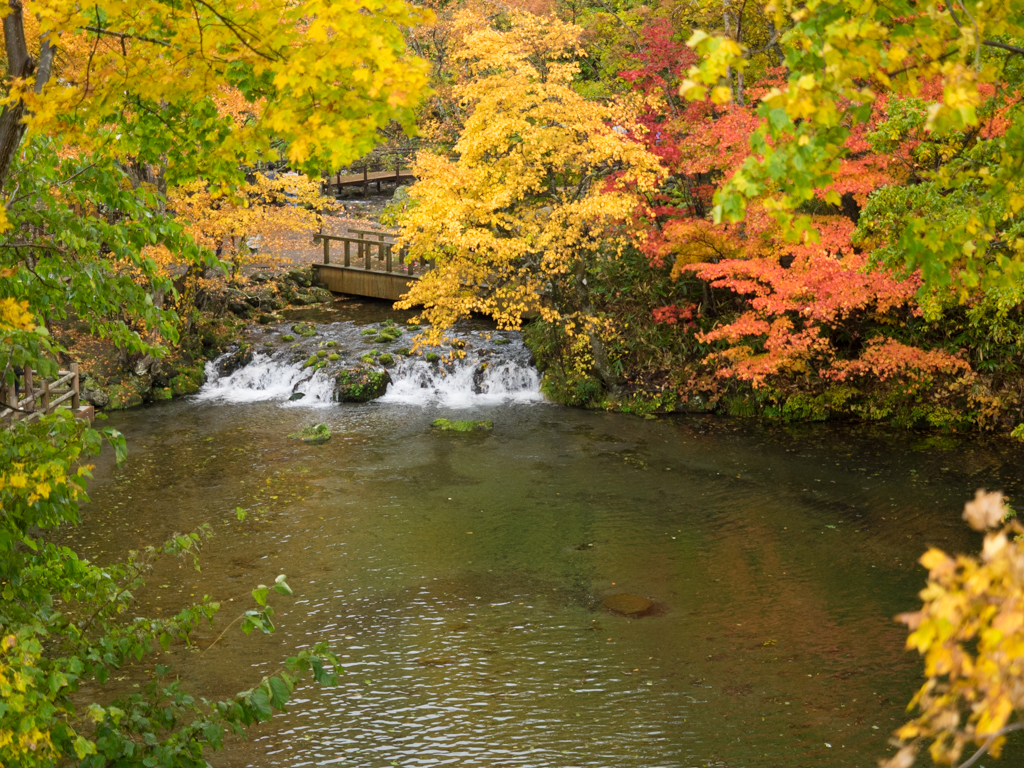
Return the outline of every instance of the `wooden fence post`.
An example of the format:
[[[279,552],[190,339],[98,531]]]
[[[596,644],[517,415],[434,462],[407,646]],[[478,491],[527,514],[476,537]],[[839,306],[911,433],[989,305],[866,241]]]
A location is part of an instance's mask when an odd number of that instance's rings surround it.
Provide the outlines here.
[[[44,377],[42,384],[43,393],[41,398],[42,410],[43,414],[48,414],[50,409],[50,394],[49,383]]]
[[[28,400],[26,410],[30,413],[34,411],[33,373],[30,366],[25,366],[24,373],[25,393]]]
[[[80,384],[79,365],[76,361],[70,364],[70,369],[74,375],[71,381],[72,390],[73,392],[72,401],[72,408],[77,411],[80,406]]]
[[[350,267],[350,243],[347,238],[344,243],[344,267]]]
[[[330,264],[330,250],[329,252],[330,241],[325,237],[322,238],[323,246],[323,254],[324,264]]]

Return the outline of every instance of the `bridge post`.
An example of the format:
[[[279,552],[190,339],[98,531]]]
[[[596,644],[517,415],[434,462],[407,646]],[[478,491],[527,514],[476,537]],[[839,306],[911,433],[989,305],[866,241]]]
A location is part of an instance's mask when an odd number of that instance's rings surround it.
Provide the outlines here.
[[[360,245],[363,249],[364,255],[364,266],[365,270],[371,270],[371,245],[370,241],[366,241],[366,243]]]
[[[327,237],[322,238],[323,246],[323,261],[326,265],[330,263],[330,242]]]
[[[344,266],[349,268],[350,264],[350,242],[346,239],[344,243]]]
[[[385,249],[386,267],[386,272],[391,274],[392,270],[392,248],[390,244],[383,245]]]

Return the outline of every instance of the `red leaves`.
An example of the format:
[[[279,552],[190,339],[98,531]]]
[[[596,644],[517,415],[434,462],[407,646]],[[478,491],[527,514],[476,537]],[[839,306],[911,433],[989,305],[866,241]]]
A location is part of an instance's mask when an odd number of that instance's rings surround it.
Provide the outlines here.
[[[694,319],[699,316],[699,307],[693,304],[687,304],[685,305],[671,305],[655,308],[652,312],[652,317],[655,323],[660,324],[672,325],[679,324],[688,329],[696,327]]]
[[[906,345],[889,338],[877,337],[868,342],[866,349],[857,360],[837,361],[830,370],[822,372],[824,376],[836,381],[846,380],[850,375],[870,375],[882,381],[895,377],[915,380],[938,373],[953,374],[970,372],[970,367],[967,362],[942,350],[928,350]]]

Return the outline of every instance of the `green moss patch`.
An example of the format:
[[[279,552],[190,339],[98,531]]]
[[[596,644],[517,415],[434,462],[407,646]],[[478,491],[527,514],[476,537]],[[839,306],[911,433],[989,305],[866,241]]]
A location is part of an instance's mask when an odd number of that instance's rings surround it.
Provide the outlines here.
[[[288,437],[301,440],[303,442],[313,444],[322,444],[331,438],[331,432],[328,426],[324,423],[320,423],[313,426],[307,427],[297,432],[288,435]]]
[[[491,420],[477,421],[452,420],[441,418],[432,421],[432,427],[441,431],[452,432],[460,432],[464,433],[481,431],[486,432],[492,431],[493,427],[493,423]]]

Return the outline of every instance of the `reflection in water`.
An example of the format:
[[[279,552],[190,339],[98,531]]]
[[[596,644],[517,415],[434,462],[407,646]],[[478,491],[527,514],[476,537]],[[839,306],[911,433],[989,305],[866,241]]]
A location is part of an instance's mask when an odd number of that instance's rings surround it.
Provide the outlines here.
[[[464,403],[457,417],[494,419],[493,434],[440,434],[428,428],[432,419],[454,415],[448,405],[389,402],[312,408],[271,399],[252,403],[176,402],[112,417],[110,423],[126,433],[132,453],[120,469],[102,461],[76,542],[101,561],[209,520],[217,531],[200,574],[166,563],[139,597],[147,611],[171,611],[194,596],[215,595],[225,609],[197,643],[205,650],[248,602],[251,587],[286,572],[296,596],[277,600],[276,635],[246,638],[232,629],[206,654],[175,646],[165,659],[200,695],[230,695],[278,669],[282,657],[319,639],[331,640],[346,666],[339,688],[302,687],[288,714],[254,731],[254,739],[212,759],[217,766],[609,766],[627,768],[698,766],[868,766],[887,754],[886,742],[921,677],[917,657],[902,650],[906,633],[891,616],[915,607],[924,574],[914,561],[930,543],[955,551],[976,549],[978,541],[958,520],[963,501],[979,486],[1006,488],[1018,467],[996,447],[857,429],[847,425],[768,429],[724,419],[681,418],[655,422],[534,403]],[[649,599],[662,609],[639,618],[605,609],[603,599],[625,593]],[[283,436],[316,421],[327,421],[335,437],[322,446],[304,445]],[[234,516],[238,505],[250,512],[244,523]]]

